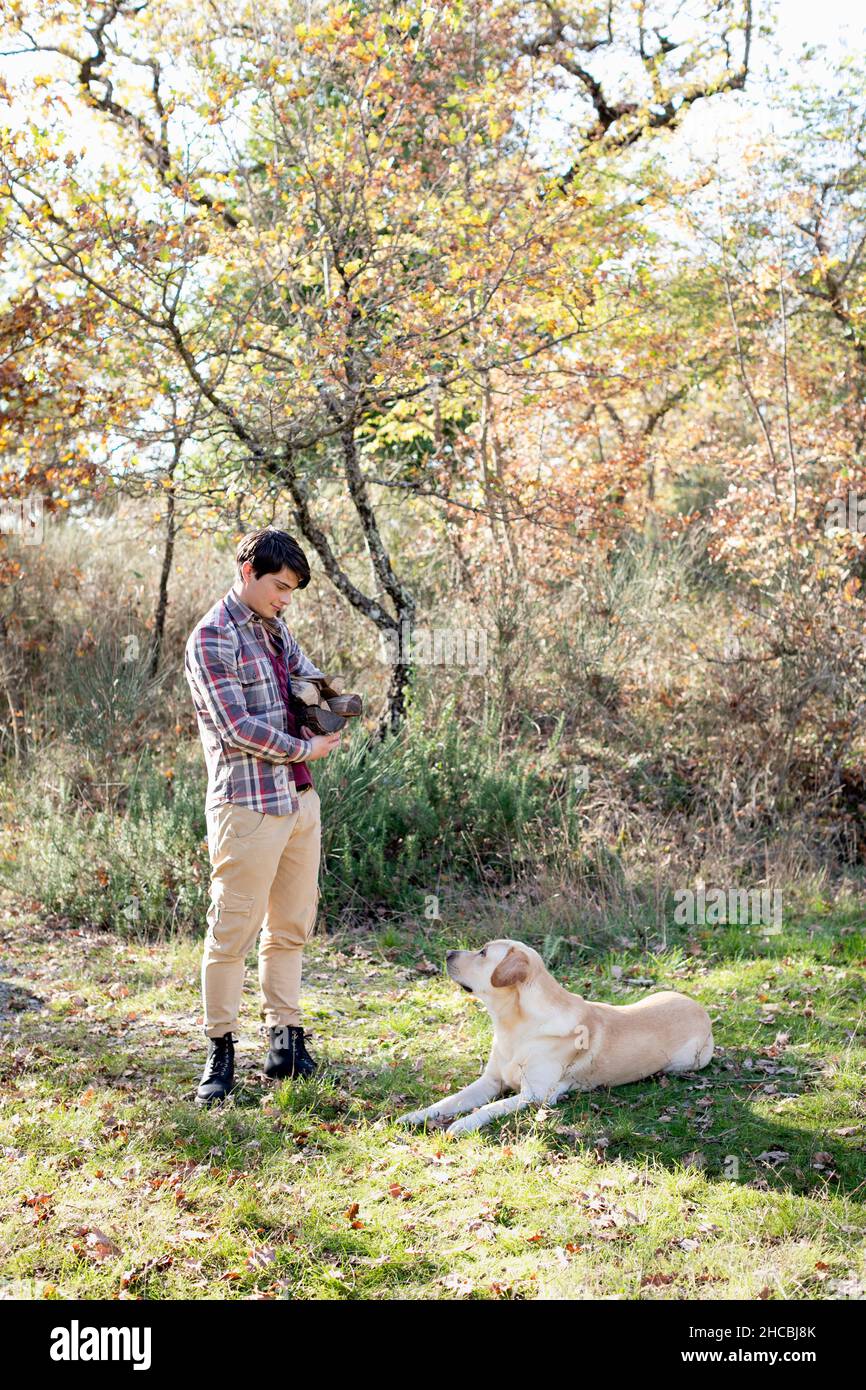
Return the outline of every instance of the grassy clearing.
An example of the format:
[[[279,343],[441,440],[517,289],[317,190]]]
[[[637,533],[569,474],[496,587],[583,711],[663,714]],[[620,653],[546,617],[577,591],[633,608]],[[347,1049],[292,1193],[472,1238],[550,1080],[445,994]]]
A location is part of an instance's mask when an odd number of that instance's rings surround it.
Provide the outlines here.
[[[476,1076],[489,1045],[489,1022],[480,1005],[455,989],[439,971],[444,948],[505,934],[545,945],[512,907],[508,919],[468,910],[445,929],[438,921],[316,941],[308,954],[303,998],[313,1053],[328,1065],[320,1080],[275,1086],[257,1072],[263,1052],[254,969],[248,972],[237,1094],[223,1111],[199,1113],[191,1100],[206,1049],[197,1025],[200,942],[187,937],[154,944],[47,924],[10,903],[0,919],[0,1153],[3,1163],[0,1291],[8,1297],[199,1299],[538,1298],[845,1298],[866,1296],[863,1199],[866,1192],[866,1100],[863,1089],[866,942],[854,914],[807,919],[765,942],[732,930],[652,951],[547,939],[559,979],[590,997],[628,1003],[653,986],[683,989],[705,1003],[716,1021],[717,1057],[702,1073],[567,1098],[554,1110],[522,1113],[467,1139],[401,1131],[390,1118]]]

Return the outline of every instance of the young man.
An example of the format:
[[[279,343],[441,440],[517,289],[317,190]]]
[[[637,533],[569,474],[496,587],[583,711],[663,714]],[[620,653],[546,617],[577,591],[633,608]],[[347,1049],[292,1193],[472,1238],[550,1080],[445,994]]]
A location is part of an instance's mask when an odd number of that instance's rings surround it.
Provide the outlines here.
[[[316,737],[306,725],[299,726],[287,699],[289,678],[326,679],[299,646],[280,616],[294,591],[308,586],[311,572],[303,550],[288,533],[270,527],[244,536],[236,551],[236,583],[197,624],[186,644],[185,673],[193,698],[208,771],[206,813],[211,873],[211,898],[201,971],[204,1029],[209,1040],[207,1060],[195,1098],[198,1104],[221,1103],[234,1085],[234,1037],[242,996],[245,959],[265,922],[259,949],[260,1012],[269,1029],[270,1047],[263,1069],[271,1077],[311,1075],[316,1065],[306,1050],[299,1009],[302,952],[316,919],[320,846],[320,803],[306,764],[328,755],[340,742],[340,733]]]

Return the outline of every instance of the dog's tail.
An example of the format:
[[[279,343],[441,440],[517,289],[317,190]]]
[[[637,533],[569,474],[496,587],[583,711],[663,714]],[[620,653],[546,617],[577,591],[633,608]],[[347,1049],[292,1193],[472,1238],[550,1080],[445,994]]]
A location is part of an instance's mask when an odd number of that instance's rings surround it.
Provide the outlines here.
[[[714,1051],[714,1040],[711,1028],[698,1052],[695,1069],[703,1068],[712,1058]]]

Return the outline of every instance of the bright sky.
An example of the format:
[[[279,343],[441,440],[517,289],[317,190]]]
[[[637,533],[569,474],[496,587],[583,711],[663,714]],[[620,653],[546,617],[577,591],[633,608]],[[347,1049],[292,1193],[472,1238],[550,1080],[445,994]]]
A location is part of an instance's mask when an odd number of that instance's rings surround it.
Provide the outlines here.
[[[710,160],[727,180],[748,179],[748,160],[742,157],[748,147],[771,144],[774,137],[783,141],[792,128],[784,103],[793,81],[818,82],[830,93],[838,82],[838,70],[847,55],[866,59],[866,0],[754,0],[755,28],[775,14],[775,33],[769,38],[754,36],[746,92],[725,93],[694,105],[664,145],[663,156],[670,169],[683,177],[694,160],[702,167]],[[548,155],[565,135],[573,110],[573,97],[567,91],[555,101],[539,125],[536,149],[546,145]],[[39,72],[68,70],[62,60],[45,55],[0,59],[0,73],[9,79],[11,88]],[[622,54],[594,56],[589,65],[612,97],[634,66],[640,75],[639,59],[624,63]],[[100,140],[103,128],[98,118],[87,113],[76,114],[66,127],[72,147],[104,155]],[[670,13],[679,12],[680,20],[665,27],[670,38],[689,38],[691,7],[680,0],[669,0]],[[19,100],[6,109],[5,119],[14,125],[25,119],[26,94],[19,88]],[[563,166],[570,161],[570,140],[560,161]],[[561,129],[557,107],[566,119]]]
[[[770,40],[758,36],[753,43],[751,69],[746,92],[723,95],[693,107],[665,151],[665,158],[675,164],[695,153],[703,162],[716,155],[720,170],[736,176],[745,146],[764,137],[785,137],[788,119],[779,102],[780,93],[795,80],[820,81],[828,92],[833,92],[839,65],[846,55],[866,55],[866,3],[862,0],[755,0],[755,8],[762,20],[770,10],[777,16],[776,32]],[[14,86],[24,75],[31,76],[53,64],[42,55],[36,59],[0,59],[0,71]],[[98,126],[88,118],[71,121],[68,132],[73,146],[99,149]],[[0,120],[15,123],[22,119],[21,103],[1,114]],[[670,5],[687,13],[689,6]],[[612,73],[614,83],[621,71]]]
[[[777,0],[777,11],[780,21],[778,27],[788,52],[796,52],[803,43],[812,45],[823,42],[841,43],[846,37],[854,44],[859,43],[862,47],[866,17],[861,0],[800,0]]]
[[[848,55],[866,56],[866,8],[861,0],[775,0],[776,32],[771,39],[757,38],[753,45],[750,75],[745,93],[721,102],[700,103],[689,113],[688,128],[691,137],[712,141],[714,125],[722,137],[727,122],[741,123],[745,110],[767,130],[783,133],[784,119],[779,107],[781,69],[786,70],[791,79],[821,78],[831,88],[840,62]]]
[[[769,40],[757,36],[753,41],[751,71],[747,93],[726,101],[729,112],[720,112],[720,102],[698,103],[688,117],[688,129],[697,139],[712,139],[714,127],[721,133],[728,119],[737,120],[745,105],[760,123],[779,132],[777,103],[774,99],[779,89],[780,65],[793,77],[822,71],[830,84],[839,61],[845,54],[866,54],[866,6],[862,0],[755,0],[756,18],[763,19],[769,12],[776,15],[776,34]],[[0,58],[0,72],[13,84],[24,75],[46,70],[51,61],[42,55],[35,59]],[[86,120],[80,125],[84,139],[92,137],[92,126]],[[816,51],[811,61],[803,62],[809,49]],[[827,46],[823,58],[817,52],[820,45]]]

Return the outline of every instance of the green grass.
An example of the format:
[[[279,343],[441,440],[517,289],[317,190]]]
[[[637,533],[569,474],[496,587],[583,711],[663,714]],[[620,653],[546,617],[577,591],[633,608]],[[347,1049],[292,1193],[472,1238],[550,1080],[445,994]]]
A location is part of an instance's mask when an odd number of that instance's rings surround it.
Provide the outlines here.
[[[191,1102],[206,1049],[197,1021],[200,942],[186,937],[151,945],[105,932],[53,928],[11,905],[0,920],[0,1111],[2,1292],[14,1297],[203,1299],[676,1298],[694,1299],[862,1297],[866,1289],[864,1252],[866,1173],[863,1026],[866,1002],[862,921],[823,912],[766,941],[736,931],[702,932],[653,952],[568,941],[520,929],[520,918],[465,908],[451,923],[383,921],[381,932],[316,939],[306,958],[303,1001],[311,1049],[325,1065],[321,1078],[276,1086],[259,1076],[263,1038],[251,955],[238,1053],[242,1085],[224,1110],[201,1112]],[[554,1109],[522,1112],[465,1139],[398,1129],[392,1117],[472,1080],[488,1052],[491,1025],[479,1004],[454,988],[440,971],[444,949],[505,933],[545,947],[562,982],[592,998],[628,1003],[651,987],[629,983],[635,976],[697,996],[715,1019],[718,1054],[703,1072],[566,1098]]]
[[[496,740],[456,718],[453,699],[435,717],[414,707],[401,736],[378,743],[351,727],[339,755],[314,765],[313,776],[322,804],[322,910],[350,924],[397,911],[417,915],[446,872],[464,882],[515,882],[569,856],[578,839],[579,799],[568,779],[568,759],[558,751],[562,724],[548,741],[543,758],[521,751],[503,760]],[[18,895],[31,896],[35,878],[42,906],[76,927],[95,925],[130,936],[169,935],[203,919],[207,906],[209,875],[204,804],[207,778],[198,738],[142,750],[139,754],[100,765],[59,741],[44,751],[18,782],[8,773],[0,778],[0,882]]]

